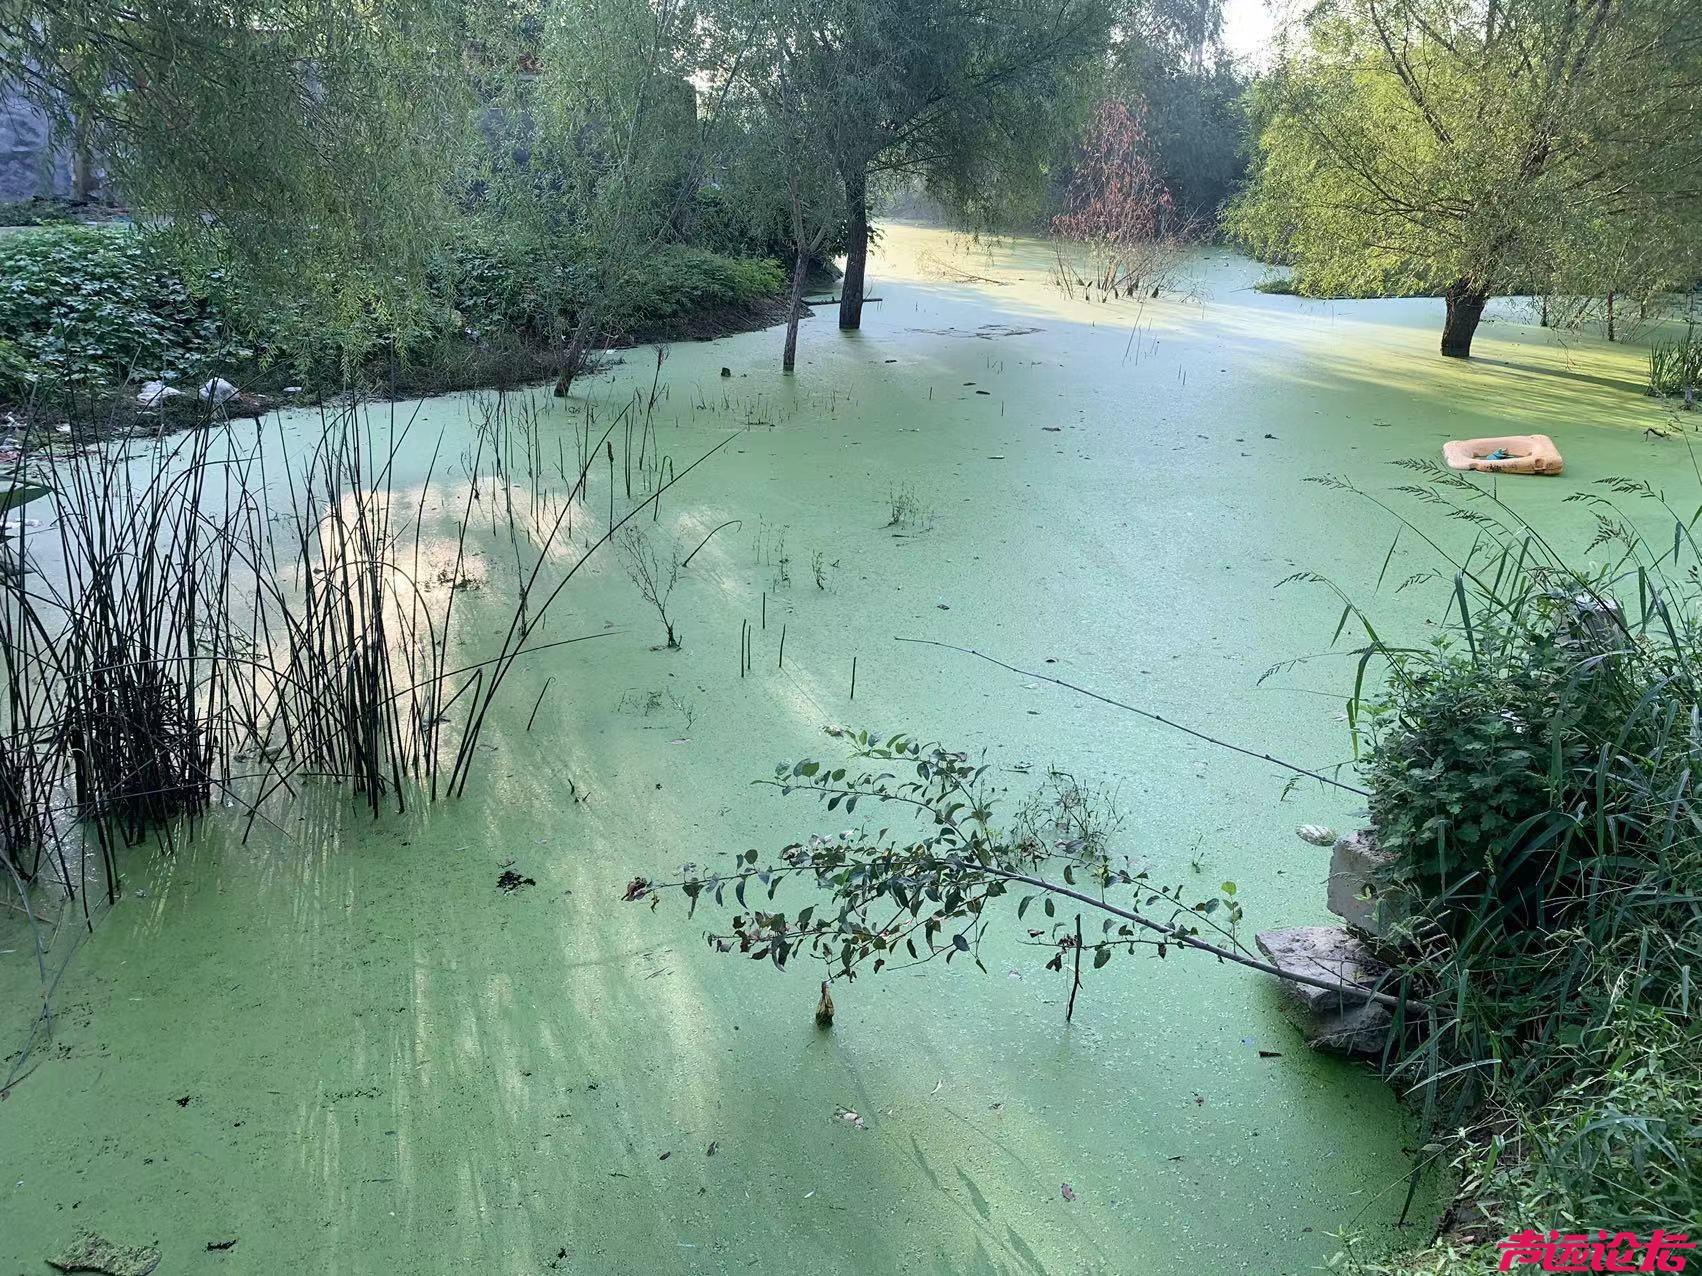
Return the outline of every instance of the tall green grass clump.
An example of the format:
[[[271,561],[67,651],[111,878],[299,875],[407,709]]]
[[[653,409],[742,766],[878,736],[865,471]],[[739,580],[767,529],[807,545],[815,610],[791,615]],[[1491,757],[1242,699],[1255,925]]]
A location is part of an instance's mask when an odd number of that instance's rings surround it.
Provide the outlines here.
[[[1702,381],[1702,338],[1693,332],[1672,340],[1652,342],[1649,352],[1649,394],[1658,397],[1693,395]]]
[[[1406,582],[1440,584],[1450,610],[1436,638],[1422,647],[1397,647],[1373,635],[1359,653],[1362,678],[1349,714],[1367,747],[1361,765],[1380,849],[1391,857],[1382,886],[1395,925],[1382,941],[1430,1007],[1428,1024],[1391,1048],[1392,1074],[1421,1105],[1432,1137],[1429,1160],[1455,1166],[1465,1208],[1437,1255],[1475,1228],[1479,1244],[1522,1228],[1648,1232],[1694,1220],[1702,1203],[1702,1028],[1697,1018],[1702,956],[1702,632],[1702,587],[1692,521],[1648,485],[1612,480],[1570,499],[1590,506],[1598,529],[1585,554],[1597,565],[1575,568],[1533,527],[1477,484],[1426,463],[1407,494],[1473,531],[1471,549],[1457,556],[1432,537],[1435,525],[1403,519],[1402,534],[1420,535],[1446,564]],[[1367,670],[1379,661],[1387,672],[1374,691]]]

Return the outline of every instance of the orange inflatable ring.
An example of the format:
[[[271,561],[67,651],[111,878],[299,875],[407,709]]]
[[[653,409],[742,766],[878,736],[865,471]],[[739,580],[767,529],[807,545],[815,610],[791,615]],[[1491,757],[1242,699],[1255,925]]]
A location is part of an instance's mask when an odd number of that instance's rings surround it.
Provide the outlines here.
[[[1540,434],[1495,437],[1447,442],[1443,450],[1445,461],[1449,468],[1456,470],[1525,475],[1559,475],[1563,469],[1563,459],[1550,437]]]

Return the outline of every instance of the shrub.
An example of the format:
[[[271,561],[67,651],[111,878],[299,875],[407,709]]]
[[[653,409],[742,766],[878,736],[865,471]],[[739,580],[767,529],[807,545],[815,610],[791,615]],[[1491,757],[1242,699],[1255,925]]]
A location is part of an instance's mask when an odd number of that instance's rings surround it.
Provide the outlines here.
[[[31,362],[16,344],[0,337],[0,399],[12,399],[27,394],[30,388]]]
[[[24,200],[0,202],[0,227],[30,227],[71,221],[72,215],[64,201],[49,198],[36,197]]]
[[[726,256],[761,259],[766,258],[785,259],[793,250],[790,227],[790,213],[783,198],[776,198],[765,208],[753,211],[718,187],[705,185],[698,193],[688,208],[682,228],[684,241]]]
[[[550,247],[529,236],[506,234],[482,222],[473,221],[454,237],[440,267],[438,281],[465,329],[481,340],[500,332],[520,334],[547,340],[560,334],[564,301],[572,274],[570,245],[563,243]]]
[[[1453,606],[1444,635],[1421,649],[1393,648],[1373,636],[1359,657],[1387,661],[1382,689],[1356,696],[1351,716],[1373,741],[1363,769],[1397,907],[1391,953],[1433,1008],[1424,1038],[1395,1058],[1392,1071],[1421,1097],[1432,1130],[1457,1131],[1441,1140],[1502,1226],[1647,1231],[1695,1217],[1702,1200],[1702,1033],[1696,1017],[1695,972],[1702,968],[1702,811],[1694,787],[1702,768],[1702,694],[1695,667],[1702,586],[1690,526],[1648,485],[1616,481],[1571,499],[1592,505],[1599,531],[1589,551],[1611,550],[1613,572],[1573,570],[1536,530],[1471,481],[1426,464],[1426,482],[1407,491],[1475,530],[1474,549],[1441,574]],[[1673,535],[1656,547],[1643,540],[1615,498],[1651,502],[1672,520]]]
[[[227,315],[231,308],[228,279],[221,270],[209,270],[193,288],[158,236],[132,227],[53,227],[20,232],[0,239],[0,275],[7,283],[0,291],[0,337],[25,367],[19,378],[51,397],[69,390],[123,380],[132,376],[196,379],[254,356],[252,341],[232,331]]]
[[[672,245],[649,255],[627,279],[619,295],[611,299],[606,322],[611,329],[633,336],[664,331],[692,315],[723,308],[748,308],[781,292],[786,279],[776,262],[736,259],[687,245]]]
[[[1575,820],[1581,799],[1616,816],[1633,794],[1620,786],[1580,793],[1580,785],[1594,786],[1601,748],[1619,738],[1626,747],[1642,744],[1652,725],[1646,715],[1631,712],[1650,684],[1623,659],[1602,657],[1571,630],[1598,605],[1592,592],[1572,595],[1535,592],[1515,621],[1492,609],[1481,619],[1470,647],[1452,642],[1421,657],[1403,656],[1387,722],[1365,769],[1381,849],[1396,856],[1403,882],[1443,922],[1480,921],[1488,911],[1500,929],[1557,920],[1548,897],[1573,898],[1575,874],[1594,872],[1604,848]]]
[[[1297,273],[1269,278],[1255,283],[1254,290],[1269,295],[1297,296],[1325,300],[1369,300],[1441,296],[1440,290],[1427,284],[1416,282],[1398,273],[1392,272],[1376,283],[1343,287],[1307,274]]]
[[[557,349],[584,301],[584,260],[591,247],[570,235],[542,242],[469,221],[443,251],[420,303],[399,315],[355,299],[345,315],[265,306],[219,266],[183,260],[163,233],[127,227],[56,227],[19,232],[0,241],[0,398],[63,400],[76,391],[160,377],[190,386],[213,374],[231,376],[246,387],[290,380],[320,389],[370,381],[424,384],[448,388],[488,383],[479,368],[516,363],[535,378],[544,375],[537,360],[495,358],[515,350],[545,353]],[[603,324],[614,337],[644,338],[682,333],[700,316],[751,308],[782,291],[786,280],[773,261],[740,259],[675,244],[643,256],[606,306]],[[436,381],[418,376],[422,369],[444,372]],[[459,373],[469,363],[471,382]]]

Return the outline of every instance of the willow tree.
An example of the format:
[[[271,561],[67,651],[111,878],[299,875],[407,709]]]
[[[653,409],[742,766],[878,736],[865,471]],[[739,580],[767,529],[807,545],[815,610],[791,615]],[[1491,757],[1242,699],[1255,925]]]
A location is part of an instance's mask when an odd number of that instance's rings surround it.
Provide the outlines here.
[[[1447,301],[1441,352],[1466,358],[1487,300],[1494,294],[1538,288],[1556,290],[1587,279],[1600,227],[1654,233],[1674,204],[1693,199],[1702,187],[1702,33],[1689,0],[1341,0],[1314,10],[1276,70],[1260,88],[1255,111],[1261,120],[1252,186],[1231,210],[1231,227],[1263,257],[1291,262],[1312,288],[1341,292],[1438,291]]]
[[[824,120],[824,141],[841,184],[846,215],[846,263],[839,316],[840,328],[859,328],[865,292],[871,180],[888,173],[917,175],[963,203],[1014,177],[1023,166],[1038,168],[1047,149],[1036,143],[1036,131],[1056,119],[1059,108],[1080,98],[1072,73],[1105,51],[1114,15],[1108,0],[772,0],[788,28],[800,34],[790,71],[800,97]]]
[[[808,47],[812,31],[798,24],[801,9],[785,0],[764,0],[743,10],[754,18],[749,70],[738,95],[739,117],[735,145],[728,149],[724,193],[746,212],[752,234],[767,243],[785,239],[792,254],[792,272],[782,357],[783,373],[795,371],[798,328],[805,308],[804,294],[811,265],[845,224],[842,189],[832,157],[833,118],[821,101],[807,94],[797,74],[801,48]]]
[[[462,153],[470,101],[461,8],[444,0],[402,0],[377,6],[293,5],[267,0],[143,0],[138,5],[107,0],[0,0],[0,80],[44,109],[68,144],[101,158],[117,196],[210,256],[237,255],[257,292],[313,297],[333,320],[359,314],[363,325],[394,323],[413,304],[450,204],[451,180]]]
[[[1155,166],[1183,217],[1214,227],[1224,205],[1241,184],[1247,172],[1247,133],[1243,102],[1247,85],[1222,42],[1222,0],[1140,0],[1119,24],[1099,96],[1142,106],[1143,125]]]
[[[595,340],[619,335],[615,314],[652,251],[680,237],[704,185],[712,180],[730,95],[747,63],[753,18],[704,0],[515,0],[494,19],[489,42],[514,49],[506,76],[493,75],[485,130],[490,140],[476,205],[492,217],[501,236],[556,260],[536,272],[539,292],[558,291],[547,308],[569,316],[563,367],[555,392],[565,396]]]

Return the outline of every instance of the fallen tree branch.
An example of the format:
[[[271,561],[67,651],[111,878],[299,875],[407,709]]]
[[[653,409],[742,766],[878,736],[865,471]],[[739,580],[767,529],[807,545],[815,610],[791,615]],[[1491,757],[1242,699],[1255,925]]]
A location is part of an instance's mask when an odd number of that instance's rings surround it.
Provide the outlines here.
[[[969,869],[1008,881],[1022,883],[1050,893],[1075,900],[1152,931],[1163,934],[1178,945],[1206,952],[1219,958],[1293,982],[1380,1004],[1392,1009],[1404,1008],[1422,1013],[1430,1011],[1429,1004],[1420,1000],[1383,993],[1346,983],[1285,970],[1278,966],[1176,931],[1171,927],[1064,885],[989,865],[955,860],[949,862],[962,869]]]
[[[1208,744],[1275,765],[1293,773],[1335,787],[1362,797],[1370,796],[1366,790],[1272,755],[1243,747],[1212,736],[1163,716],[1114,699],[1086,688],[1046,674],[1023,669],[980,651],[941,641],[922,638],[895,636],[895,642],[933,646],[974,657],[1016,674],[1044,681],[1183,733]]]

